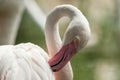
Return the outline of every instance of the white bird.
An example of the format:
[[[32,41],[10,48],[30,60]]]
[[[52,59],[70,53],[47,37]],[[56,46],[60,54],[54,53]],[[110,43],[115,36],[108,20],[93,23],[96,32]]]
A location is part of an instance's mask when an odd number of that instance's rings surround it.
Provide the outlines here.
[[[60,5],[56,7],[51,11],[47,17],[45,32],[46,41],[48,50],[48,56],[47,54],[43,49],[38,46],[31,43],[24,43],[16,45],[4,45],[0,47],[0,80],[73,80],[73,74],[71,66],[69,60],[82,48],[86,45],[91,35],[91,34],[88,21],[87,20],[81,12],[75,7],[71,5],[66,4],[64,5]],[[71,20],[71,21],[66,31],[62,42],[59,35],[57,24],[58,20],[64,16],[68,16]]]

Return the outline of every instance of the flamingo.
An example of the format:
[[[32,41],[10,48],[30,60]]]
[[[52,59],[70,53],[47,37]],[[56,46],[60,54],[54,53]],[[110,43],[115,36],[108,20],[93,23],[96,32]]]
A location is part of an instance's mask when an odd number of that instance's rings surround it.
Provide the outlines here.
[[[57,6],[48,14],[47,19],[45,26],[45,36],[48,50],[48,54],[41,48],[38,46],[34,44],[30,43],[23,43],[16,45],[6,45],[0,46],[0,80],[73,80],[73,75],[72,68],[70,63],[70,59],[81,49],[85,46],[90,38],[91,34],[88,21],[87,20],[80,10],[73,6],[68,4],[63,4],[65,5],[61,5]],[[60,18],[64,16],[68,16],[69,17],[71,21],[67,29],[63,38],[63,43],[61,40],[59,33],[57,24]]]

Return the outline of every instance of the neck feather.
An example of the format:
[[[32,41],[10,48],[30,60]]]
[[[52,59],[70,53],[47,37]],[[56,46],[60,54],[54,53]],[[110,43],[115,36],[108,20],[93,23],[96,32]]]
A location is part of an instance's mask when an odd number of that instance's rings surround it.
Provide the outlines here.
[[[47,18],[45,30],[45,34],[46,40],[48,51],[51,57],[52,56],[60,49],[60,48],[62,44],[62,42],[59,34],[58,25],[57,23],[60,18],[64,16],[68,16],[70,19],[71,21],[75,16],[76,18],[78,14],[77,13],[79,12],[78,9],[72,6],[68,5],[61,5],[63,6],[58,6],[52,10],[49,14]]]

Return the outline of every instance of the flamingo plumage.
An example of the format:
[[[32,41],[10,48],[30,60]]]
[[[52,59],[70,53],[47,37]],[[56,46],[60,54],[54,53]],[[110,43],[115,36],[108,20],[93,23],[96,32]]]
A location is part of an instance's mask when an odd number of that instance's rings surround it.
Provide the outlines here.
[[[73,56],[81,49],[85,46],[90,38],[91,33],[90,32],[89,24],[87,20],[81,12],[75,7],[71,5],[66,4],[64,5],[60,5],[54,8],[48,15],[46,20],[45,31],[46,42],[48,50],[48,54],[41,48],[38,46],[34,44],[30,43],[23,43],[16,45],[6,45],[0,46],[0,80],[73,80],[73,75],[72,68],[70,62],[69,62],[72,57]],[[69,25],[67,29],[63,38],[63,43],[59,35],[58,27],[57,23],[62,16],[68,16],[70,19],[71,20]]]

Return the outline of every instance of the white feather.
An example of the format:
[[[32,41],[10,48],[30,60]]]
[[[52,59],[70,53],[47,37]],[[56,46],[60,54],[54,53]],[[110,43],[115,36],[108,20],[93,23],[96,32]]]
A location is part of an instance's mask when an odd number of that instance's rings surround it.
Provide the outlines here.
[[[36,45],[35,45],[31,43],[24,43],[14,46],[10,45],[2,46],[0,48],[1,53],[0,51],[0,80],[54,80],[54,76],[51,70],[49,65],[48,64],[48,60],[49,58],[46,52],[42,49]]]

